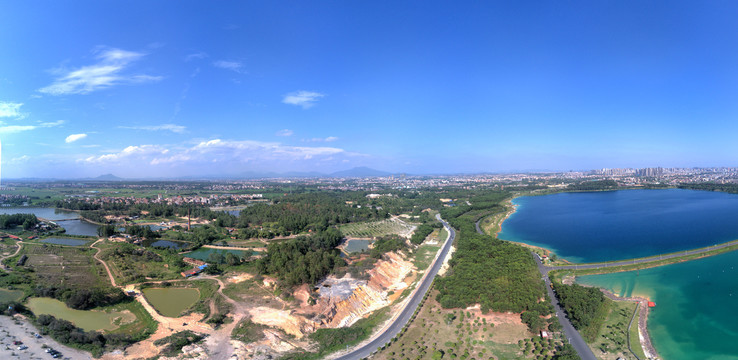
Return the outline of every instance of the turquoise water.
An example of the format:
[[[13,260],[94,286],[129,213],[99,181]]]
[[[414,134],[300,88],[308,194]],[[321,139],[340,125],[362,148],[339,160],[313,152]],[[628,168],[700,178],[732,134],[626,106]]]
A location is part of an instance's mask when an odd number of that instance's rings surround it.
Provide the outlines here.
[[[663,190],[632,190],[578,193],[562,193],[550,195],[516,198],[513,202],[518,205],[517,211],[504,221],[498,238],[551,248],[558,256],[577,262],[596,262],[647,256],[696,248],[738,239],[738,195],[714,192],[673,189]]]
[[[720,360],[725,359],[738,359],[738,349],[734,342],[738,337],[738,252],[732,252],[703,259],[633,272],[578,277],[577,281],[584,284],[605,288],[624,296],[639,295],[648,297],[658,305],[649,314],[648,326],[654,346],[663,358],[669,360],[708,359]]]

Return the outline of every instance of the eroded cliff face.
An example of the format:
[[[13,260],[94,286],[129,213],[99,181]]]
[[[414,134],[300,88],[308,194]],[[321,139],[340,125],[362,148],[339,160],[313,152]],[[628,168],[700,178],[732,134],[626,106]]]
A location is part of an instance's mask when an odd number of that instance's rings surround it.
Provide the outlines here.
[[[405,289],[408,285],[403,281],[413,270],[413,264],[396,253],[389,253],[375,264],[374,268],[368,271],[370,277],[368,281],[352,279],[349,275],[342,278],[329,277],[319,285],[320,298],[319,303],[321,309],[318,321],[322,327],[342,327],[351,325],[366,315],[391,303],[388,297],[388,292]]]

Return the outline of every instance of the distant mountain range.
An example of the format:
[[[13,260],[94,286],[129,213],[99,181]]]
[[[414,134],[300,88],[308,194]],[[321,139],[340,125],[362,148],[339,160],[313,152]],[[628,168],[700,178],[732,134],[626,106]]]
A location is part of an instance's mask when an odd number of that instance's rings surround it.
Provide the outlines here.
[[[356,167],[351,169],[339,171],[331,173],[309,172],[287,172],[283,173],[271,172],[246,172],[238,174],[224,175],[215,175],[193,176],[166,178],[124,178],[111,174],[106,174],[91,178],[64,179],[56,178],[31,178],[13,179],[11,180],[32,181],[67,180],[88,181],[104,181],[108,182],[115,181],[142,180],[148,180],[152,181],[161,180],[211,180],[226,179],[230,180],[245,179],[274,178],[355,178],[378,177],[383,177],[392,175],[392,173],[378,170],[366,167]]]

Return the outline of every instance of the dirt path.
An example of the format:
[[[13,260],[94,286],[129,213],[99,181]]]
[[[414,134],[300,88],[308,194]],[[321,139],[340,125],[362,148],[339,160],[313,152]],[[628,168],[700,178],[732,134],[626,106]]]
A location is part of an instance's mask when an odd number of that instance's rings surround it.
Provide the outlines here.
[[[112,286],[115,287],[123,289],[122,287],[117,285],[111,271],[105,261],[104,261],[98,257],[100,253],[103,250],[94,246],[99,242],[104,241],[104,240],[105,239],[101,238],[89,245],[89,247],[97,250],[97,251],[93,257],[104,266],[104,267],[107,272],[111,282]]]
[[[17,248],[15,252],[11,254],[6,256],[0,257],[0,264],[6,259],[17,255],[20,251],[22,248],[23,242],[21,241],[16,242]],[[5,265],[0,265],[0,267],[9,272],[10,268],[6,268]]]

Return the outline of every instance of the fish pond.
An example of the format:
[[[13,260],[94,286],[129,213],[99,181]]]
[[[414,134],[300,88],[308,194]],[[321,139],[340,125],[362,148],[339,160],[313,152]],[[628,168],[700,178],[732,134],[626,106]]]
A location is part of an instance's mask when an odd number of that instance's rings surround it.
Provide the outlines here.
[[[168,317],[179,317],[181,313],[191,307],[199,299],[200,293],[198,289],[192,288],[147,288],[142,291],[149,303],[162,315]]]
[[[59,245],[76,246],[82,246],[87,244],[90,242],[87,240],[76,239],[70,238],[66,238],[51,237],[39,241],[42,243],[55,244]]]
[[[349,254],[365,252],[369,250],[369,246],[375,241],[367,239],[350,239],[352,240],[347,240],[345,245],[343,248],[344,251]]]
[[[122,325],[136,321],[136,316],[128,310],[117,312],[109,312],[97,310],[78,310],[72,309],[62,302],[52,298],[30,298],[27,303],[28,308],[36,315],[47,314],[52,315],[57,318],[66,320],[71,322],[76,326],[88,331],[114,330]]]

